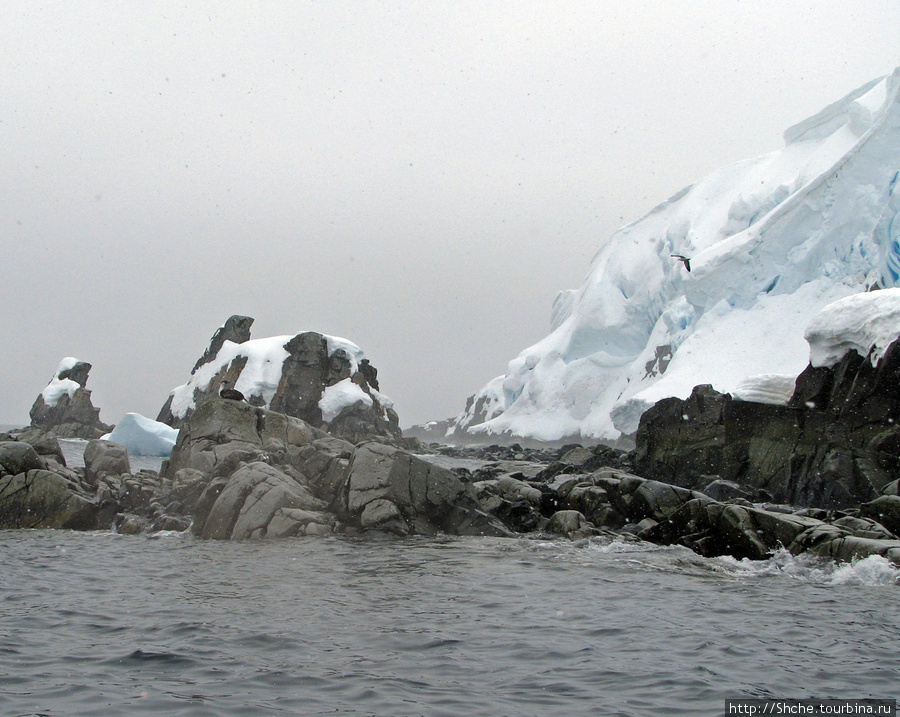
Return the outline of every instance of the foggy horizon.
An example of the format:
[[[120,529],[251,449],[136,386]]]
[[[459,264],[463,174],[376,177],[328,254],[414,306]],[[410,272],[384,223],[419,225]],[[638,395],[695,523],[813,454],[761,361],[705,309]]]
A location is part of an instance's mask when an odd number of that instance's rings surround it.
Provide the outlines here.
[[[4,141],[0,225],[5,261],[0,423],[21,425],[63,356],[73,356],[93,364],[88,386],[106,424],[134,411],[154,419],[173,387],[185,382],[216,329],[233,313],[253,316],[252,338],[317,331],[357,343],[378,370],[382,391],[393,399],[403,426],[451,417],[516,355],[548,334],[555,293],[580,286],[596,251],[613,232],[716,168],[781,148],[783,131],[900,64],[900,6],[880,0],[852,10],[836,2],[741,3],[729,0],[674,5],[648,1],[627,6],[589,2],[477,4],[354,3],[198,4],[155,3],[139,14],[133,5],[115,2],[3,6],[5,80],[0,125]]]

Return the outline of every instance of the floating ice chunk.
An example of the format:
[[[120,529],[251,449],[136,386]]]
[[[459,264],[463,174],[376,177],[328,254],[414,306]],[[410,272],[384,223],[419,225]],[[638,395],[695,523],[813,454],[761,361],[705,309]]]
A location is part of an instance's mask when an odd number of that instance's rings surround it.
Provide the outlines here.
[[[101,438],[125,446],[129,454],[137,456],[169,456],[174,448],[179,431],[164,424],[153,420],[136,413],[127,413],[117,425],[111,433],[105,435]]]
[[[810,364],[815,367],[832,367],[847,353],[852,350],[865,357],[869,355],[873,364],[877,363],[890,344],[900,336],[900,287],[878,291],[851,295],[827,305],[811,320],[805,333],[810,349]]]

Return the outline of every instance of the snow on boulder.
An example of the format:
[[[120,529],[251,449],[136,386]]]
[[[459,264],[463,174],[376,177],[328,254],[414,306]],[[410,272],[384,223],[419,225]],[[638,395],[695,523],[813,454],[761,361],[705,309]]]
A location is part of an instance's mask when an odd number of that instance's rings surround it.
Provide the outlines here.
[[[217,397],[223,385],[228,384],[238,391],[253,405],[302,419],[316,427],[322,427],[348,440],[362,440],[367,436],[400,437],[399,420],[389,399],[379,392],[377,372],[357,345],[347,339],[310,332],[257,339],[249,339],[249,317],[236,317],[242,319],[241,342],[225,339],[227,323],[214,334],[210,346],[186,383],[174,388],[156,420],[179,429],[201,403]],[[352,414],[352,419],[343,420],[344,414]]]
[[[124,446],[130,455],[141,456],[169,456],[175,445],[179,431],[165,424],[153,420],[136,413],[127,413],[117,425],[111,433],[102,436],[102,440],[107,440]]]
[[[371,407],[373,403],[373,398],[362,390],[359,385],[353,383],[352,378],[347,378],[331,386],[326,387],[318,404],[322,414],[322,418],[325,423],[331,423],[345,409],[353,406],[358,403]]]
[[[42,390],[41,395],[46,406],[51,408],[57,406],[62,396],[67,395],[69,399],[73,399],[75,392],[83,385],[68,377],[71,371],[77,366],[84,363],[73,357],[66,357],[60,363],[55,374],[46,387]]]
[[[641,413],[663,397],[687,398],[696,384],[712,384],[718,391],[733,392],[747,377],[762,374],[798,375],[806,366],[809,351],[801,331],[823,307],[843,297],[900,284],[900,68],[892,75],[869,83],[785,132],[785,146],[779,151],[720,169],[651,210],[645,217],[618,230],[597,252],[583,287],[560,295],[554,306],[552,333],[511,361],[505,374],[477,394],[475,400],[498,396],[487,417],[466,409],[455,419],[453,433],[465,436],[499,434],[548,440],[614,439],[635,433]],[[689,271],[678,255],[690,260]]]
[[[809,345],[809,360],[812,367],[832,367],[851,350],[864,357],[868,356],[872,365],[876,364],[886,350],[900,335],[900,287],[883,290],[849,296],[828,305],[815,315],[806,330],[805,337]]]

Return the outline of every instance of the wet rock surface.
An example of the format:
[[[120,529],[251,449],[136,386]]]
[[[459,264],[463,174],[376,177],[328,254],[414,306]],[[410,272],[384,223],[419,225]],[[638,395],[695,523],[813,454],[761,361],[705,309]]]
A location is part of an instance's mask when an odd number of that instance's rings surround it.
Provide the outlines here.
[[[469,535],[560,537],[577,540],[599,535],[687,546],[701,555],[761,559],[781,548],[796,554],[807,552],[843,561],[878,554],[900,564],[900,504],[895,481],[884,484],[885,494],[851,508],[788,507],[754,486],[708,473],[709,463],[697,465],[696,488],[636,475],[635,455],[600,445],[529,449],[518,445],[458,448],[409,440],[405,448],[369,440],[354,444],[328,434],[295,417],[233,401],[214,399],[200,406],[183,427],[176,448],[158,473],[146,470],[129,473],[126,456],[113,444],[89,443],[84,468],[67,469],[45,442],[40,453],[22,440],[0,441],[0,527],[113,528],[122,533],[189,529],[198,536],[211,539],[252,539],[376,532],[400,536],[443,533]]]

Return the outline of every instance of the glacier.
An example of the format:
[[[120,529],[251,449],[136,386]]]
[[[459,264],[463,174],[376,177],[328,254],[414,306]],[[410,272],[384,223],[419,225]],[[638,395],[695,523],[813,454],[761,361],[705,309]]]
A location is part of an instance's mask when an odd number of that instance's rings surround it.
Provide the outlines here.
[[[571,439],[616,441],[634,434],[642,412],[665,397],[686,398],[696,384],[712,384],[719,392],[767,396],[780,403],[789,385],[811,360],[804,330],[822,308],[842,298],[900,284],[900,191],[896,191],[900,169],[900,67],[891,74],[868,83],[785,132],[782,150],[724,167],[674,195],[640,219],[619,229],[597,252],[581,289],[561,292],[553,305],[551,334],[513,358],[506,371],[471,397],[465,410],[452,420],[446,434],[472,438],[505,435],[548,441]],[[690,270],[673,254],[689,258]]]

